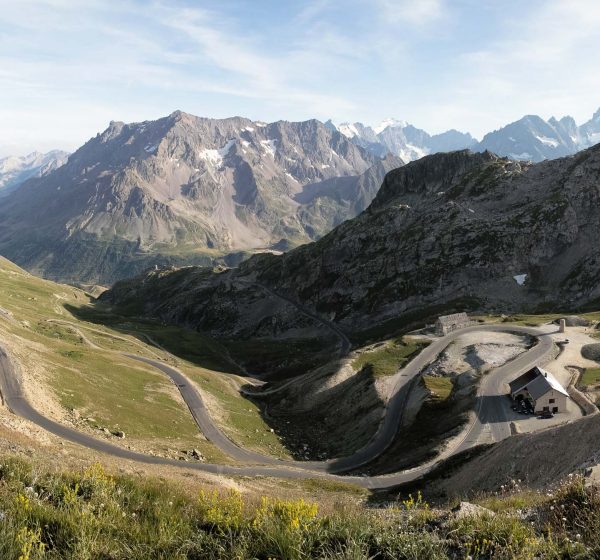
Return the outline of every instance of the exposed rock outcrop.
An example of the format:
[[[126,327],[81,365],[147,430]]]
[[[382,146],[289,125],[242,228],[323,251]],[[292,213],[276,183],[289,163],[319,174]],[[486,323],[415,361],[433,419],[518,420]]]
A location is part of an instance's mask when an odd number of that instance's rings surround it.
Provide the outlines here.
[[[261,123],[238,117],[220,120],[200,118],[178,111],[160,120],[129,124],[115,122],[70,156],[67,163],[52,173],[25,183],[0,205],[0,253],[31,271],[56,280],[89,283],[109,283],[118,278],[130,276],[155,265],[186,264],[212,265],[219,256],[234,255],[226,262],[235,263],[257,249],[268,250],[282,245],[292,246],[318,238],[338,224],[363,210],[375,195],[386,172],[403,163],[393,155],[383,160],[349,141],[346,137],[317,121]]]
[[[569,309],[597,305],[600,300],[600,244],[600,213],[600,146],[571,157],[536,164],[516,162],[490,154],[464,151],[429,156],[388,173],[376,198],[364,213],[342,224],[320,240],[279,256],[264,254],[253,257],[236,268],[217,275],[193,269],[154,274],[115,286],[104,298],[115,303],[142,301],[146,313],[211,331],[220,313],[227,309],[226,321],[218,321],[219,332],[244,332],[250,335],[273,333],[271,319],[280,334],[306,321],[288,304],[258,287],[263,285],[358,336],[386,324],[393,328],[421,321],[447,310],[535,311],[542,309]],[[266,312],[257,319],[243,311],[258,304]]]

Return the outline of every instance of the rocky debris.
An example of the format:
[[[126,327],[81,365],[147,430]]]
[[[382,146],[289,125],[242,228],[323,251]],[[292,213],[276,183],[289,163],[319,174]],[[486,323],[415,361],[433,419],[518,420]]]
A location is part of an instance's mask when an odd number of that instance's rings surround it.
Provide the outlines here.
[[[97,429],[105,435],[111,437],[115,437],[119,439],[125,439],[126,436],[124,431],[120,430],[110,430],[110,429],[106,427],[98,426]]]
[[[77,409],[73,408],[72,407],[69,411],[72,417],[74,422],[77,422],[82,419],[80,413]],[[85,419],[85,418],[83,419],[84,421]]]
[[[487,508],[469,502],[465,502],[461,501],[459,505],[453,508],[451,511],[455,519],[460,519],[472,517],[480,517],[485,516],[492,517],[496,514],[491,510]]]
[[[532,489],[539,489],[554,485],[569,474],[597,465],[600,461],[598,446],[600,439],[600,413],[584,417],[576,421],[530,433],[519,434],[501,441],[477,454],[449,474],[445,473],[437,479],[428,483],[429,494],[465,495],[481,492],[493,492],[510,493],[516,488],[514,483]]]
[[[187,461],[192,460],[203,462],[206,460],[203,454],[202,454],[198,449],[194,448],[190,450],[182,451],[183,455],[179,456],[179,460]]]
[[[600,362],[600,343],[593,343],[585,345],[581,348],[581,353],[584,358],[595,361]]]

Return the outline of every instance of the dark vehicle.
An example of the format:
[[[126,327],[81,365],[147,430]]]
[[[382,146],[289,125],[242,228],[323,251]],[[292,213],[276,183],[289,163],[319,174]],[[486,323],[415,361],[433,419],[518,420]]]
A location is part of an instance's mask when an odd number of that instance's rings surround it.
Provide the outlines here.
[[[534,409],[532,403],[528,401],[526,401],[525,407],[526,405],[526,409],[529,413],[533,413],[534,411]]]
[[[550,419],[554,417],[554,413],[550,411],[543,411],[539,417],[541,419]]]

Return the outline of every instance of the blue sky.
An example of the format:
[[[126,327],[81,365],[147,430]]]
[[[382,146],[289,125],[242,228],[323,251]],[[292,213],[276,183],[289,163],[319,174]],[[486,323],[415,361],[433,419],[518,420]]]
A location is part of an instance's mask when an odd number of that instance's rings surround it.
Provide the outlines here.
[[[545,118],[570,114],[583,123],[600,105],[600,2],[589,0],[270,0],[173,0],[169,1],[101,0],[0,0],[0,156],[54,148],[73,150],[108,125],[109,120],[138,121],[157,118],[179,109],[201,116],[218,117],[241,115],[266,121],[315,119],[375,123],[394,116],[434,133],[455,127],[478,136],[532,112]]]

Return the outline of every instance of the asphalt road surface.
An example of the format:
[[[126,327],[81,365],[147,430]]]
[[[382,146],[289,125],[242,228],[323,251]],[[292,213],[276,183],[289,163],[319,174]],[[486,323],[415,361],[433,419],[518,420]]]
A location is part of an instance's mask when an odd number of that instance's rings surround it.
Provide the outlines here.
[[[147,363],[169,376],[177,386],[192,415],[205,436],[225,453],[239,461],[260,464],[237,466],[183,462],[134,452],[93,437],[53,421],[38,413],[25,398],[20,379],[6,353],[0,347],[0,388],[6,406],[13,412],[61,438],[113,456],[149,464],[182,467],[216,474],[296,478],[319,477],[352,483],[369,488],[385,488],[416,479],[431,471],[441,460],[475,445],[485,425],[493,425],[497,441],[510,435],[509,423],[505,415],[506,401],[501,398],[503,384],[551,355],[553,347],[551,337],[537,329],[504,325],[478,325],[456,331],[432,343],[395,376],[392,393],[383,422],[371,442],[351,456],[325,462],[304,462],[284,461],[241,448],[227,438],[212,420],[195,386],[178,370],[160,361],[127,354],[131,358]],[[490,330],[534,335],[540,339],[538,344],[512,361],[487,373],[480,386],[476,418],[466,429],[464,438],[456,445],[434,461],[410,470],[389,475],[370,477],[340,476],[336,474],[359,468],[382,454],[392,443],[399,427],[409,383],[452,342],[466,332],[486,331]]]

